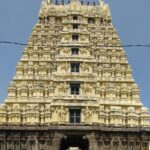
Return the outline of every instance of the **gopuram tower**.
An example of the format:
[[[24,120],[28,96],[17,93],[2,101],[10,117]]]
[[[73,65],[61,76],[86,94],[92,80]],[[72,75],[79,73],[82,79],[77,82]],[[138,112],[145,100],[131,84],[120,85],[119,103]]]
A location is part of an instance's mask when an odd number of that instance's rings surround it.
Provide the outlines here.
[[[144,107],[140,100],[140,92],[138,87],[133,78],[131,68],[127,60],[126,55],[116,31],[112,24],[112,20],[109,6],[100,0],[98,5],[84,4],[78,0],[72,0],[67,4],[59,4],[54,4],[50,1],[43,0],[39,14],[39,19],[33,29],[31,36],[29,37],[28,44],[25,48],[21,59],[16,68],[16,74],[13,79],[8,88],[8,95],[4,104],[0,104],[0,150],[148,150],[149,144],[149,116],[148,109]]]

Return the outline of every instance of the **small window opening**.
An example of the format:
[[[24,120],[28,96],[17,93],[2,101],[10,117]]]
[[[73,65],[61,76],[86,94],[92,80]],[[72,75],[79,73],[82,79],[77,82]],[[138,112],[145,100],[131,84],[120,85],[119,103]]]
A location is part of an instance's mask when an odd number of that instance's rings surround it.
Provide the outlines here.
[[[74,55],[78,55],[79,53],[79,48],[72,48],[71,50],[71,54]]]
[[[109,18],[107,21],[108,24],[111,24],[111,20]]]
[[[80,64],[78,63],[71,63],[71,72],[79,72],[80,66]]]
[[[73,20],[78,20],[78,17],[77,16],[73,16]]]
[[[68,110],[70,111],[70,123],[80,123],[81,121],[81,109],[72,109]]]
[[[77,24],[73,24],[73,29],[78,29],[79,25]]]
[[[78,41],[79,39],[79,35],[72,35],[72,40],[74,41]]]
[[[88,23],[91,24],[95,24],[95,19],[93,18],[88,18]]]
[[[60,17],[56,17],[55,21],[56,19],[56,23],[59,23],[57,24],[62,23],[62,18]]]
[[[104,19],[102,18],[100,18],[100,23],[103,24],[104,23]]]
[[[71,83],[70,85],[70,89],[71,95],[79,95],[80,93],[80,84],[78,83]]]

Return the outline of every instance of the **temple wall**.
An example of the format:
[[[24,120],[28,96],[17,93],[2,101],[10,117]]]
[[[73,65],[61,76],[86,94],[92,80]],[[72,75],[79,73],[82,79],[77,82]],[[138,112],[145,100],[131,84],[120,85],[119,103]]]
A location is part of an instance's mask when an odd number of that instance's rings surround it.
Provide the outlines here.
[[[57,131],[51,130],[52,129],[46,130],[42,129],[42,127],[37,130],[36,128],[31,130],[30,128],[30,130],[23,126],[21,130],[12,130],[11,127],[9,131],[7,126],[7,130],[0,130],[0,150],[61,150],[61,141],[63,138],[67,138],[67,135],[73,134],[75,133],[79,135],[82,135],[84,139],[87,139],[89,143],[89,147],[88,150],[135,150],[133,149],[140,150],[149,150],[149,132],[139,131],[133,132],[130,128],[130,132],[127,128],[125,132],[118,131],[119,132],[114,132],[114,130],[108,132],[106,127],[104,132],[99,130],[100,131],[85,130],[83,126],[81,129],[79,127],[76,131],[76,132],[67,129],[67,127],[63,127],[63,131],[62,129],[57,129]]]

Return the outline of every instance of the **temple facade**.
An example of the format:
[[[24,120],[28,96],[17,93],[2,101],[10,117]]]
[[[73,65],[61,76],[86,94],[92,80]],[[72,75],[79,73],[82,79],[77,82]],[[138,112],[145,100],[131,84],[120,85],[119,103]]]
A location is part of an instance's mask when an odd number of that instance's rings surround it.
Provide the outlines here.
[[[140,99],[140,92],[138,86],[135,82],[132,75],[132,70],[127,60],[126,55],[116,31],[113,25],[109,6],[100,0],[98,5],[85,5],[78,0],[73,0],[68,4],[57,5],[48,0],[43,0],[41,6],[39,14],[39,18],[36,24],[33,28],[32,33],[29,38],[28,43],[24,50],[21,58],[16,67],[16,73],[8,88],[8,95],[4,104],[0,104],[0,150],[134,150],[149,150],[149,137],[150,133],[149,114],[148,109],[144,107]]]

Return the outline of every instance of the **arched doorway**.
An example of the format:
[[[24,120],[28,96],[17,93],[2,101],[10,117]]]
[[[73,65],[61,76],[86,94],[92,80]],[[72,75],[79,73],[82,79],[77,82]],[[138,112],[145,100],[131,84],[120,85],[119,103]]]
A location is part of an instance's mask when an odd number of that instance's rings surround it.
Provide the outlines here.
[[[67,135],[65,139],[64,137],[61,141],[61,146],[60,150],[66,150],[70,148],[68,147],[77,147],[81,150],[89,150],[89,144],[88,139],[83,138],[83,134],[82,136],[80,135]]]

